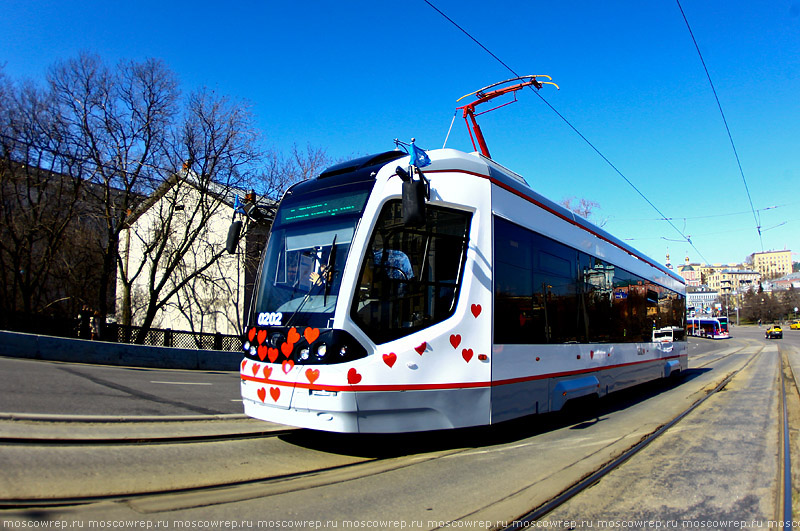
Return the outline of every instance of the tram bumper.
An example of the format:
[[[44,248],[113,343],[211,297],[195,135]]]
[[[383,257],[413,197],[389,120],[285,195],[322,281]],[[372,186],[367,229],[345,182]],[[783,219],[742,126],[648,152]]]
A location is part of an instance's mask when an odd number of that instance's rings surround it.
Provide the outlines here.
[[[250,396],[252,390],[243,380],[242,387],[244,414],[261,420],[316,430],[346,433],[394,433],[441,430],[488,424],[491,394],[489,387],[481,388],[437,390],[370,391],[343,391],[321,394],[317,391],[299,388],[294,389],[291,403],[288,407],[264,402],[259,396]]]

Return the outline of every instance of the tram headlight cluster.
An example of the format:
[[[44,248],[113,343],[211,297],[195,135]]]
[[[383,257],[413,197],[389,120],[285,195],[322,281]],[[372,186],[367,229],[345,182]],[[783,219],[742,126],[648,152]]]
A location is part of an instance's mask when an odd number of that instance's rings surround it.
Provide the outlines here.
[[[282,330],[277,332],[273,330],[265,344],[274,349],[279,349],[286,358],[290,358],[299,364],[333,364],[347,362],[365,357],[367,353],[363,346],[359,343],[348,333],[341,330],[323,330],[319,335],[318,339],[309,344],[302,336],[299,342],[292,344],[292,349],[290,353],[283,352],[288,338],[288,332]],[[245,341],[244,350],[251,358],[264,360],[258,346],[255,342]]]

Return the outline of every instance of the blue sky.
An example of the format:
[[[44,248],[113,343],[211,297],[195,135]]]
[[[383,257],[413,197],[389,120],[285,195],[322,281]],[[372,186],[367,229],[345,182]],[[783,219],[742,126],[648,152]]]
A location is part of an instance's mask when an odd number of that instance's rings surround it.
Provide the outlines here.
[[[714,97],[675,0],[605,1],[513,1],[431,0],[437,6],[519,74],[550,74],[562,89],[544,88],[540,94],[585,136],[695,244],[696,251],[596,153],[533,93],[521,93],[517,103],[478,118],[495,160],[525,176],[535,190],[557,201],[570,196],[597,201],[607,230],[663,263],[668,248],[673,261],[739,262],[762,247],[739,170]],[[203,85],[250,103],[268,145],[287,150],[293,143],[324,148],[335,158],[393,149],[392,140],[416,138],[420,148],[441,148],[460,96],[512,75],[499,63],[422,0],[399,2],[367,1],[255,2],[83,2],[4,0],[0,28],[0,59],[9,78],[41,80],[52,62],[89,50],[113,64],[119,59],[161,58],[178,75],[186,93]],[[762,229],[764,250],[800,249],[800,0],[681,0],[727,117]],[[473,151],[463,122],[458,117],[447,147]]]

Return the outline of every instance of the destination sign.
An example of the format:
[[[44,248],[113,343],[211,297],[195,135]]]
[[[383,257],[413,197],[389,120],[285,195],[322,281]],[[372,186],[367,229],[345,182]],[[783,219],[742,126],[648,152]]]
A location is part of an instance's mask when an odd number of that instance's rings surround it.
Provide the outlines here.
[[[338,216],[359,214],[363,208],[369,192],[362,192],[353,194],[337,195],[298,202],[282,206],[278,214],[278,224],[291,223]]]

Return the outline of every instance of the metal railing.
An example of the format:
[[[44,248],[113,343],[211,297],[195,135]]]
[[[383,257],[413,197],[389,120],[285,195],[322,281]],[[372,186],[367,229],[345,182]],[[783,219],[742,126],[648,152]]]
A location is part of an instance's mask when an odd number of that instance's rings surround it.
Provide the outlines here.
[[[227,335],[219,333],[208,333],[152,328],[145,330],[137,326],[127,326],[110,322],[106,327],[104,339],[108,341],[114,341],[120,343],[133,343],[154,346],[160,346],[191,349],[230,351],[241,351],[243,346],[242,337],[238,335]]]

